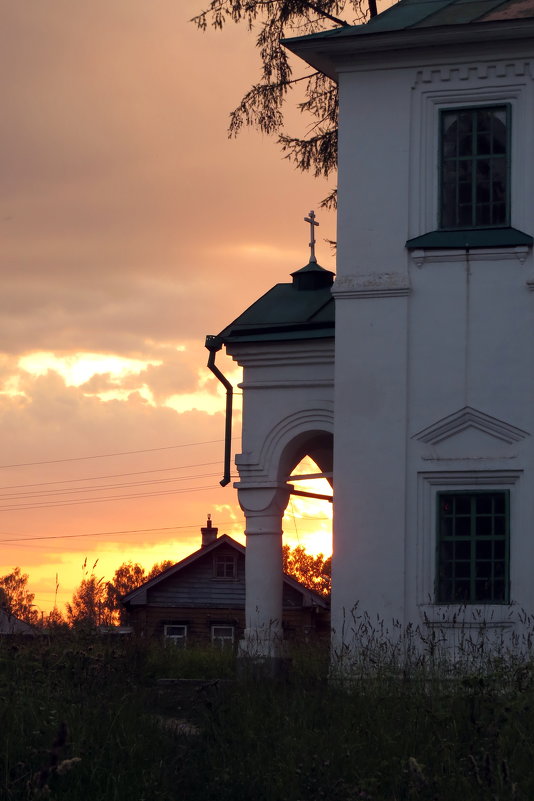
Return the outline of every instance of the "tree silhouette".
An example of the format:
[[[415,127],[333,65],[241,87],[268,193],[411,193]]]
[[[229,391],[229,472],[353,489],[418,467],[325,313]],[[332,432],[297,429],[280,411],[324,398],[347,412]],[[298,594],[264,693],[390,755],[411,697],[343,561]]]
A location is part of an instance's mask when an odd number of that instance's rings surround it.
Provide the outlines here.
[[[20,567],[14,567],[12,572],[0,577],[0,607],[9,614],[23,621],[34,624],[38,622],[39,614],[35,608],[33,603],[35,595],[27,590],[28,575],[22,573]]]
[[[294,76],[288,52],[280,42],[285,38],[314,33],[340,26],[363,22],[377,13],[376,0],[255,0],[211,0],[208,6],[191,20],[202,30],[212,27],[221,31],[228,22],[243,23],[250,32],[255,32],[261,63],[261,77],[258,83],[252,85],[230,116],[229,135],[235,137],[244,126],[253,126],[268,135],[275,135],[285,155],[300,169],[327,178],[335,171],[337,164],[337,129],[338,97],[336,84],[322,73],[306,69],[303,75]],[[308,135],[304,137],[290,136],[284,130],[283,106],[289,92],[297,87],[303,88],[304,100],[298,101],[298,108],[309,117]],[[333,207],[337,203],[334,189],[322,202],[323,207]]]
[[[67,623],[63,614],[55,606],[45,617],[44,624],[48,630],[58,631],[66,627]]]
[[[146,579],[147,581],[159,575],[170,567],[171,567],[176,563],[170,560],[164,560],[158,563],[155,563],[147,575]]]
[[[323,554],[320,554],[315,557],[307,553],[303,546],[298,546],[292,550],[287,544],[282,547],[283,553],[283,571],[297,580],[306,587],[315,591],[326,597],[330,596],[331,588],[331,557],[325,558]]]
[[[154,564],[147,575],[144,568],[140,563],[129,561],[122,564],[117,568],[111,581],[106,581],[104,577],[98,578],[94,573],[98,560],[94,564],[89,575],[87,568],[87,559],[82,566],[83,574],[82,581],[73,594],[72,602],[66,605],[66,613],[67,621],[70,626],[91,628],[102,626],[108,626],[127,623],[127,613],[121,604],[121,598],[125,595],[172,566],[174,562],[167,560]]]
[[[175,563],[169,560],[165,560],[153,565],[147,575],[144,567],[140,564],[129,561],[122,564],[116,569],[112,581],[107,584],[107,598],[110,611],[112,615],[113,622],[118,622],[123,623],[127,622],[127,613],[121,603],[121,598],[147,581],[153,578]]]
[[[103,625],[112,625],[113,621],[113,613],[110,607],[108,592],[108,586],[103,577],[99,579],[93,574],[83,578],[78,588],[74,592],[71,604],[66,604],[67,621],[71,626],[93,628]]]

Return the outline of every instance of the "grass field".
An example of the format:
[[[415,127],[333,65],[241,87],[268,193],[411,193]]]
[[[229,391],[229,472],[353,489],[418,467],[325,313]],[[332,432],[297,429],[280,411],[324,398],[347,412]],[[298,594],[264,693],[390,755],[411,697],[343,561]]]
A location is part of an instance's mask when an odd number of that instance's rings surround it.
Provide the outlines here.
[[[329,680],[326,656],[311,650],[298,652],[283,678],[262,677],[245,665],[237,673],[234,656],[219,651],[164,649],[141,641],[113,642],[96,637],[60,636],[22,641],[0,640],[0,799],[8,801],[23,799],[63,799],[70,801],[213,801],[396,801],[414,799],[433,801],[534,800],[534,670],[529,663],[501,662],[493,670],[456,676],[453,680],[425,670],[360,672],[347,684]]]

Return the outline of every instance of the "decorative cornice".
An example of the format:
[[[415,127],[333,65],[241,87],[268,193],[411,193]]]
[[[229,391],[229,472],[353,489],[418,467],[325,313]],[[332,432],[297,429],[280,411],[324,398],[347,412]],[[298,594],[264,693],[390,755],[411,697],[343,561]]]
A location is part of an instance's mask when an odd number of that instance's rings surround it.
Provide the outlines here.
[[[468,428],[475,428],[493,437],[510,444],[517,442],[529,436],[529,433],[471,407],[467,406],[413,435],[411,439],[416,439],[427,444],[435,445],[442,441],[462,432]]]
[[[479,463],[483,463],[485,466],[492,463],[499,464],[504,461],[509,461],[518,459],[516,455],[506,456],[498,455],[492,456],[474,457],[470,456],[466,457],[445,457],[434,455],[422,455],[421,458],[424,461],[440,463],[452,463],[456,464],[467,463],[472,464]]]
[[[475,250],[468,250],[469,261],[506,261],[512,259],[516,259],[520,264],[524,264],[528,255],[530,249],[524,245],[507,248],[478,248]],[[420,268],[425,264],[430,264],[444,262],[450,262],[465,261],[466,257],[466,253],[465,249],[459,250],[451,250],[449,247],[442,250],[432,249],[427,250],[423,249],[415,250],[410,251],[410,255],[415,266]]]
[[[474,64],[465,64],[454,66],[429,67],[417,71],[416,75],[415,84],[426,84],[449,83],[455,81],[489,81],[497,79],[515,79],[521,77],[533,78],[530,61],[520,61],[514,62],[500,61]]]
[[[514,247],[469,249],[468,254],[469,262],[480,261],[491,261],[518,260],[522,266],[526,261],[530,248],[526,246],[518,246]],[[410,251],[411,259],[419,269],[426,263],[463,262],[466,260],[466,249],[417,249]]]
[[[253,389],[280,389],[290,388],[293,389],[320,387],[325,388],[335,386],[333,377],[330,379],[306,379],[284,380],[245,381],[238,384],[239,388],[244,390]]]
[[[465,488],[484,486],[512,486],[518,482],[524,471],[520,469],[511,470],[507,469],[496,469],[492,470],[486,470],[482,472],[477,470],[453,471],[439,471],[423,472],[418,474],[418,480],[428,487],[450,488],[448,487]]]
[[[332,293],[336,299],[365,298],[394,297],[405,296],[411,294],[411,289],[408,276],[404,273],[396,272],[385,272],[360,275],[350,275],[336,279],[333,287]]]
[[[334,335],[327,342],[320,340],[308,341],[300,343],[248,343],[235,348],[231,345],[227,345],[227,351],[239,365],[246,367],[292,367],[311,365],[315,366],[324,365],[332,365],[334,361]]]

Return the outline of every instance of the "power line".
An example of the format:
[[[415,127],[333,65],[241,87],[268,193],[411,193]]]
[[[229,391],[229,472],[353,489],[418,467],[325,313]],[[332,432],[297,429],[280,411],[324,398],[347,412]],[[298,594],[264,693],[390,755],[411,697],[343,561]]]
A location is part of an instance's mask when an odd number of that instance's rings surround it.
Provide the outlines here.
[[[178,470],[189,469],[194,467],[209,466],[220,463],[220,459],[206,463],[196,463],[165,468],[161,468],[149,470],[115,474],[103,474],[95,476],[88,476],[80,478],[57,480],[45,482],[29,483],[17,485],[10,485],[0,486],[0,490],[17,489],[44,486],[48,486],[58,484],[77,483],[85,481],[90,481],[108,478],[114,478],[148,474]]]
[[[122,488],[163,484],[164,483],[180,482],[204,478],[210,478],[219,475],[219,473],[211,473],[207,474],[192,475],[170,478],[165,478],[141,481],[102,485],[98,485],[94,487],[84,487],[48,490],[36,492],[17,493],[4,495],[0,495],[0,501],[5,500],[14,500],[44,497],[45,496],[58,496],[72,494],[92,492]]]
[[[87,533],[78,534],[56,535],[44,536],[26,537],[15,539],[6,539],[0,540],[0,544],[19,542],[26,542],[42,540],[70,539],[75,538],[81,538],[101,536],[158,532],[199,528],[198,524],[189,524],[191,525],[174,526],[159,528],[153,528],[134,530],[128,530],[110,531]],[[238,521],[229,521],[218,524],[221,526],[234,524]]]
[[[98,503],[120,500],[131,499],[135,499],[160,496],[172,494],[180,494],[198,491],[213,490],[217,485],[210,484],[205,486],[163,491],[159,492],[143,493],[105,497],[106,498],[76,500],[60,502],[55,502],[17,506],[13,505],[0,507],[0,512],[5,511],[17,511],[30,510],[44,508],[52,508],[62,506],[67,506]]]
[[[141,533],[185,530],[188,529],[192,530],[199,528],[198,524],[187,524],[187,525],[152,528],[133,530],[126,530],[95,532],[79,534],[53,535],[49,535],[25,537],[13,537],[6,539],[0,539],[0,544],[11,543],[22,543],[46,540],[50,540],[104,536]],[[239,525],[240,521],[233,520],[218,522],[218,527],[227,526]],[[325,521],[331,520],[331,518],[325,517],[300,517],[301,520]],[[293,518],[292,514],[287,517]]]
[[[225,441],[221,439],[216,440],[187,443],[177,445],[120,452],[116,452],[77,457],[73,457],[60,459],[48,460],[24,463],[16,463],[4,465],[0,465],[0,469],[4,469],[33,466],[62,463],[76,461],[80,461],[119,456],[175,449],[202,445],[219,443]]]

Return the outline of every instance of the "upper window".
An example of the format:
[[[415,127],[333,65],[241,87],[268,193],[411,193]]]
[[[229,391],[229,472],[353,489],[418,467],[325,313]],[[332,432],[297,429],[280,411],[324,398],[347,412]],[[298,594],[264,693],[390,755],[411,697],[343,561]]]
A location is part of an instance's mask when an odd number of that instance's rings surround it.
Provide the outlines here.
[[[226,555],[217,555],[214,559],[214,578],[233,579],[236,577],[236,557],[230,554]]]
[[[506,603],[509,597],[509,491],[438,492],[438,534],[437,603]]]
[[[440,183],[440,229],[450,229],[509,226],[510,222],[510,168],[510,105],[473,107],[441,110]]]

